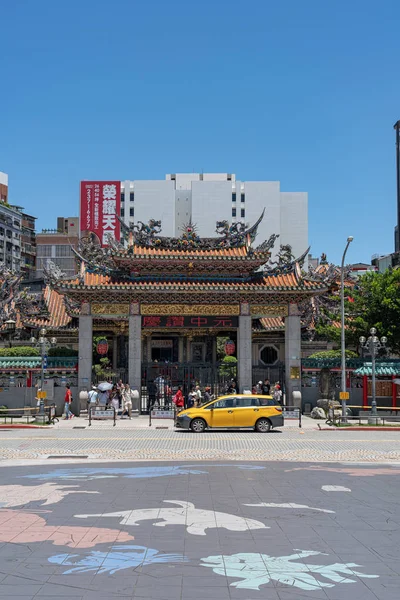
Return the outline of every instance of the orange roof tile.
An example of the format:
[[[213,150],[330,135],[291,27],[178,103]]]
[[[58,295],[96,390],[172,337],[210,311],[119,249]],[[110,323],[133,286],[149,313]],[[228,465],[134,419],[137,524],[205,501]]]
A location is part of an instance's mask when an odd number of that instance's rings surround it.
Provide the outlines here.
[[[94,288],[123,289],[139,289],[144,290],[148,289],[152,290],[161,288],[166,289],[196,289],[235,290],[239,289],[248,290],[255,290],[261,288],[269,288],[277,290],[305,289],[310,291],[324,289],[319,283],[304,280],[298,281],[294,273],[278,275],[269,275],[251,282],[225,281],[204,281],[185,279],[179,281],[166,279],[162,281],[152,280],[134,280],[128,281],[112,280],[110,276],[89,273],[85,273],[85,280],[83,284],[77,279],[65,283],[61,283],[60,288],[74,289]]]
[[[205,250],[193,249],[194,248],[183,249],[166,249],[154,247],[147,247],[134,245],[132,254],[129,253],[129,250],[124,250],[117,253],[116,256],[124,258],[139,257],[150,257],[163,256],[189,258],[190,256],[199,257],[220,257],[225,259],[227,257],[259,259],[265,258],[267,259],[270,253],[268,252],[260,252],[254,251],[249,254],[246,246],[238,248],[217,248]]]
[[[272,330],[283,329],[285,325],[284,322],[284,318],[282,317],[266,317],[264,318],[260,318],[259,320],[262,326],[265,330]]]
[[[71,318],[67,313],[64,302],[64,298],[56,291],[47,286],[43,293],[45,302],[49,312],[49,319],[30,318],[27,322],[30,324],[38,327],[43,326],[49,328],[54,328],[65,327],[71,322]]]

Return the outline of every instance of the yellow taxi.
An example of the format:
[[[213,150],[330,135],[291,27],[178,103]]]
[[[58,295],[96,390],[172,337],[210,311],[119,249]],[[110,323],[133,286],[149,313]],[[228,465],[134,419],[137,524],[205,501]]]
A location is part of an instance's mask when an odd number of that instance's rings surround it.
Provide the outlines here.
[[[284,419],[281,405],[270,396],[264,395],[245,395],[237,394],[233,395],[222,396],[200,407],[194,407],[181,411],[177,416],[175,424],[177,428],[190,430],[196,433],[204,432],[206,428],[213,429],[243,428],[252,429],[261,433],[265,433],[276,427],[284,426]]]

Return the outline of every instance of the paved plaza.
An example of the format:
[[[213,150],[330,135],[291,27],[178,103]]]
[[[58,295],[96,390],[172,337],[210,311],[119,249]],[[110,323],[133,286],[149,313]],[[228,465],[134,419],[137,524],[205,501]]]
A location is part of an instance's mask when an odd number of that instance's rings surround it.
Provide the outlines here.
[[[397,600],[400,587],[400,564],[398,560],[400,538],[398,500],[400,493],[400,467],[388,466],[269,462],[140,462],[59,464],[43,463],[1,468],[0,493],[0,597],[24,600],[96,600],[100,598],[186,600],[196,599],[279,600]]]
[[[383,461],[400,462],[400,431],[349,431],[341,430],[319,431],[315,422],[311,420],[305,422],[305,427],[300,430],[294,421],[279,430],[275,430],[268,434],[259,434],[252,431],[210,431],[200,434],[175,430],[164,421],[154,421],[152,426],[148,427],[148,419],[144,418],[128,421],[118,421],[115,428],[111,422],[97,421],[89,428],[87,419],[83,417],[60,423],[53,428],[23,429],[0,429],[0,461],[43,459],[60,457],[64,460],[78,455],[86,460],[188,460],[192,461],[207,460],[240,460],[263,461],[279,460],[290,461],[363,461],[368,462]]]

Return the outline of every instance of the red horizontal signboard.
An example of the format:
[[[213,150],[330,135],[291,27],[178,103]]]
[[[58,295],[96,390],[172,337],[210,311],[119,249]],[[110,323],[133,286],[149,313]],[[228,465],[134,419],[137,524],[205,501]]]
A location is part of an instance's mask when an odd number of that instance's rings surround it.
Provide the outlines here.
[[[186,316],[142,316],[142,328],[214,328],[218,329],[231,328],[238,328],[238,316]]]
[[[80,225],[81,237],[92,233],[96,235],[102,247],[109,245],[109,237],[119,241],[120,239],[120,223],[117,217],[120,213],[120,202],[121,194],[119,181],[81,181],[80,204]]]

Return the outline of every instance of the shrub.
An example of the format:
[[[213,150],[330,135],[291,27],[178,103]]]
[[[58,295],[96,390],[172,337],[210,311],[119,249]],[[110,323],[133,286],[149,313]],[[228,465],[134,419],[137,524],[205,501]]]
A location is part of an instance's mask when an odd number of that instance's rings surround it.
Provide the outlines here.
[[[225,375],[231,377],[235,377],[237,374],[237,358],[232,356],[227,355],[223,359],[220,364],[219,370],[221,375]]]
[[[40,356],[39,349],[33,347],[27,346],[17,346],[19,347],[4,348],[0,348],[0,356],[9,357],[19,357]]]
[[[317,352],[309,356],[308,358],[313,359],[334,359],[341,358],[341,350],[337,349],[339,350],[330,350]],[[345,352],[346,358],[358,358],[358,354],[350,350],[346,350]]]
[[[48,353],[48,356],[63,357],[77,357],[78,355],[78,351],[70,348],[64,347],[54,347],[56,348],[51,348]]]

